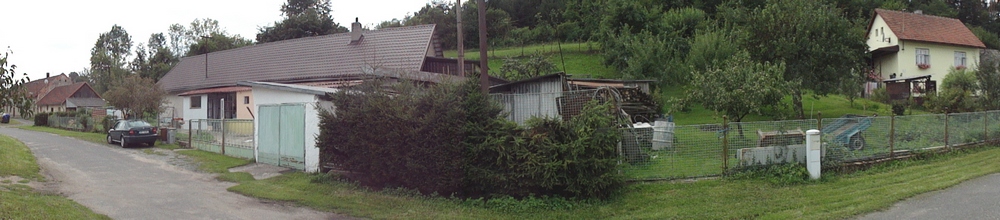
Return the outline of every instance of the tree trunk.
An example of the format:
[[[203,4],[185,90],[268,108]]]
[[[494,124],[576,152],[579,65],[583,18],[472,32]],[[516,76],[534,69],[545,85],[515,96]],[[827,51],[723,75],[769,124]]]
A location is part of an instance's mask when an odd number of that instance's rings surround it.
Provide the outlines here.
[[[797,115],[798,119],[804,119],[805,117],[803,108],[802,97],[802,93],[801,89],[794,89],[792,92],[792,96],[793,106],[794,110]]]

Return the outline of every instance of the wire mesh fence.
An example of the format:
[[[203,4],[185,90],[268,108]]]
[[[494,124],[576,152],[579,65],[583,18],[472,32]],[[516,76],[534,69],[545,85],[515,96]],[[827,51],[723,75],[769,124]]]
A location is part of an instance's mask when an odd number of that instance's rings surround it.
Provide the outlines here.
[[[620,149],[624,174],[631,180],[672,179],[722,175],[731,170],[754,166],[805,161],[805,132],[811,129],[821,130],[824,164],[829,165],[886,158],[896,154],[938,149],[1000,140],[1000,111],[983,112],[901,116],[848,116],[818,120],[799,120],[756,122],[735,122],[724,124],[685,125],[672,127],[672,143],[666,148],[654,149],[649,133],[655,133],[658,128],[635,128],[623,129],[623,138]]]
[[[188,134],[178,135],[190,139],[189,146],[196,149],[218,153],[241,158],[254,159],[254,133],[253,120],[247,119],[202,119],[198,120],[190,120],[189,125]]]
[[[95,123],[92,117],[70,117],[48,116],[48,126],[72,130],[81,131],[91,131],[95,129]]]

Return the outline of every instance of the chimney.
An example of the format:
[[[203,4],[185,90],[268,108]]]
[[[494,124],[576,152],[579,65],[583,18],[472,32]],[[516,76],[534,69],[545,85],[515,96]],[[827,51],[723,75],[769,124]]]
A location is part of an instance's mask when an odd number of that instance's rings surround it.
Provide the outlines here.
[[[46,74],[46,78],[49,78],[50,77],[50,73],[48,71]]]
[[[351,34],[350,32],[351,39],[350,43],[353,44],[357,43],[361,41],[363,37],[362,33],[362,27],[361,23],[358,22],[358,18],[356,16],[356,20],[353,24],[352,22]]]
[[[922,11],[923,10],[916,10],[912,13],[917,14],[923,14]]]

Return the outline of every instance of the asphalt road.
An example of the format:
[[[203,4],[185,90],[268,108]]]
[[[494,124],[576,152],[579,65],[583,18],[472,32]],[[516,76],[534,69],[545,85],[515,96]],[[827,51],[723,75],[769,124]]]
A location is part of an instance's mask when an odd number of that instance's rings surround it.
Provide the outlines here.
[[[11,127],[0,127],[0,134],[11,136],[23,142],[31,149],[42,168],[47,180],[38,190],[61,194],[97,212],[116,219],[334,219],[346,217],[280,203],[264,201],[225,191],[235,183],[221,182],[214,179],[214,174],[197,172],[176,164],[177,155],[170,152],[154,154],[143,152],[144,145],[126,149],[110,145],[93,143],[46,133],[23,130]]]
[[[888,210],[882,212],[872,213],[862,217],[860,219],[964,219],[1000,219],[1000,174],[993,174],[964,182],[953,187],[938,191],[922,194],[895,204]]]

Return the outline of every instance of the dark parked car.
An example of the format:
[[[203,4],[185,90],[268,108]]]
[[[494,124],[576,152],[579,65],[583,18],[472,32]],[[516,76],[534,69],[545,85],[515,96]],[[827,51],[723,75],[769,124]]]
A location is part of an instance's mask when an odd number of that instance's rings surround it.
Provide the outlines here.
[[[120,120],[108,131],[107,141],[110,145],[114,142],[120,143],[123,148],[127,147],[131,144],[136,143],[145,143],[153,147],[158,137],[157,132],[157,128],[144,121],[138,120]]]

